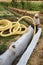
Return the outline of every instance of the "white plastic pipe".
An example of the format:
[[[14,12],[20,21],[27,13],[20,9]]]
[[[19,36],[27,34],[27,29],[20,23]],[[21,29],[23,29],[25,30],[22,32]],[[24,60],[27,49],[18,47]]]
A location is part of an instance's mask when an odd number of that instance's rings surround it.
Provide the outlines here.
[[[1,55],[0,56],[0,65],[11,65],[13,61],[14,61],[16,57],[23,53],[31,39],[33,35],[33,28],[31,27],[29,27],[29,31],[26,33],[19,39],[15,42],[12,42],[11,46],[9,48],[6,52]]]
[[[18,65],[26,65],[28,60],[30,57],[38,41],[41,34],[41,28],[39,28],[38,31],[34,36],[30,44],[27,49],[22,56],[20,60],[17,64]]]

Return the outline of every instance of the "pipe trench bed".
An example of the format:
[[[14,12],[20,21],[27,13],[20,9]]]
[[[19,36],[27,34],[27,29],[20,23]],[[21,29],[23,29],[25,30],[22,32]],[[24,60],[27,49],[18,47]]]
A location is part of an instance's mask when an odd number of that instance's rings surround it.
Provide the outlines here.
[[[10,46],[7,51],[1,55],[0,55],[0,65],[12,65],[12,63],[19,55],[23,54],[19,62],[17,63],[17,65],[26,65],[27,61],[30,58],[30,56],[32,53],[38,41],[41,34],[41,28],[38,29],[37,33],[35,34],[36,31],[36,27],[35,26],[34,20],[31,17],[28,17],[28,16],[24,16],[19,19],[18,21],[21,21],[21,19],[26,18],[27,17],[27,18],[30,18],[32,21],[34,25],[34,29],[31,26],[28,27],[28,31],[27,31],[16,42],[12,42],[12,44]],[[29,45],[27,49],[26,48],[29,43]],[[10,22],[11,26],[13,25]],[[3,29],[4,30],[3,27],[2,28],[1,30]],[[16,30],[17,33],[18,29]],[[25,49],[27,50],[24,52]],[[30,42],[30,40],[32,41]],[[23,54],[23,52],[25,53]],[[12,35],[12,34],[9,34]],[[27,52],[28,52],[28,55]],[[15,34],[13,33],[13,34]],[[30,50],[32,50],[30,51]],[[5,24],[6,25],[6,24]],[[10,27],[9,27],[10,28]],[[27,28],[26,28],[27,29]],[[11,31],[10,31],[11,32]],[[19,31],[20,32],[20,31]],[[9,35],[8,35],[9,36]],[[5,36],[6,37],[6,36]],[[33,37],[33,38],[32,37]],[[32,40],[31,39],[32,39]]]

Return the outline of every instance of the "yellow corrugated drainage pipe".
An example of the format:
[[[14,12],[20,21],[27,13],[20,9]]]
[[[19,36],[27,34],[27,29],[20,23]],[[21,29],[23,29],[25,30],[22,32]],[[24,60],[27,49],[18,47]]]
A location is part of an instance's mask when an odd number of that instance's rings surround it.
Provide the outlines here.
[[[34,18],[32,18],[29,16],[24,16],[20,18],[17,22],[19,22],[23,19],[27,18],[31,20],[33,25],[34,25],[34,35],[36,32],[36,28],[35,23],[33,19]]]
[[[7,29],[11,27],[12,25],[12,24],[9,20],[3,19],[1,20],[0,21],[0,31],[6,30]]]
[[[27,18],[31,20],[33,25],[34,25],[34,35],[36,31],[36,28],[34,20],[29,16],[25,16],[21,17],[17,22],[12,22],[8,20],[3,20],[5,19],[1,20],[0,21],[0,26],[1,24],[0,29],[1,32],[0,33],[1,36],[6,37],[11,35],[22,34],[23,34],[28,31],[28,29],[25,25],[21,24],[20,23],[21,20]],[[22,31],[22,29],[23,29],[23,30]]]

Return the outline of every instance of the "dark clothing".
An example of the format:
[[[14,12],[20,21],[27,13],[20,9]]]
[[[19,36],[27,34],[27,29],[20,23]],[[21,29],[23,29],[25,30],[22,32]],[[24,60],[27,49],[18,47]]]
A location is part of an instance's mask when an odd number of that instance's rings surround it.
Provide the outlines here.
[[[34,25],[32,23],[31,27],[34,29]]]
[[[36,25],[36,34],[38,30],[38,25]]]
[[[38,30],[38,25],[36,25],[36,34]],[[32,25],[31,26],[34,30],[34,25]]]

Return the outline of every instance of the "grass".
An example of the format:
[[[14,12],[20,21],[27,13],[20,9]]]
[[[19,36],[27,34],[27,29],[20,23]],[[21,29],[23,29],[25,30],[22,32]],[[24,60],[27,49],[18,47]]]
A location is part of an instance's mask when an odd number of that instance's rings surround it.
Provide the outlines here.
[[[1,44],[0,47],[0,55],[6,51],[7,47],[5,44]]]
[[[5,11],[5,10],[3,6],[0,6],[0,11]]]
[[[21,9],[34,11],[40,11],[38,10],[43,11],[43,2],[16,2],[15,1],[16,5],[14,3],[10,5],[12,5],[12,7],[20,8]]]
[[[4,18],[8,17],[6,18],[10,17],[14,17],[14,14],[13,14],[7,10],[6,10],[4,6],[0,6],[0,18],[6,17]]]
[[[3,6],[10,7],[8,6],[13,7],[14,7],[22,9],[30,10],[34,11],[32,10],[36,11],[40,11],[38,10],[43,11],[43,2],[39,1],[41,2],[36,2],[32,1],[34,2],[12,2],[10,3],[0,2],[0,7],[2,5]]]
[[[0,36],[0,54],[1,54],[5,51],[7,50],[8,46],[7,47],[7,42],[12,41],[10,40],[14,39],[14,36],[5,37],[5,38]]]
[[[0,36],[0,40],[4,41],[2,42],[6,44],[6,42],[7,42],[14,38],[15,36],[4,37]]]

